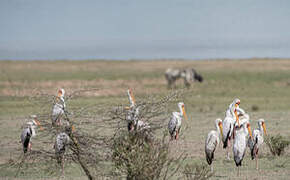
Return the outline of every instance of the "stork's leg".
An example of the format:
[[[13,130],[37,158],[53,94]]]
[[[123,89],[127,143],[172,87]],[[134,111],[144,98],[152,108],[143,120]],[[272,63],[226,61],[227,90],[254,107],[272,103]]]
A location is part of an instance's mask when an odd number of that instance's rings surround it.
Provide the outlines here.
[[[32,147],[31,143],[29,142],[28,146],[28,150],[31,151]]]
[[[133,132],[134,130],[134,125],[132,123],[130,126],[130,130],[128,131]]]
[[[60,122],[60,118],[58,118],[57,121],[57,125],[60,126],[61,125]]]
[[[174,139],[178,140],[178,131],[176,131],[176,138]]]
[[[256,170],[258,170],[258,153],[257,151],[255,159],[256,161]]]
[[[211,164],[211,172],[213,172],[213,164]]]
[[[229,139],[227,142],[227,160],[230,160],[230,150],[231,144]]]
[[[62,176],[64,176],[64,157],[62,156],[61,164],[62,168]]]

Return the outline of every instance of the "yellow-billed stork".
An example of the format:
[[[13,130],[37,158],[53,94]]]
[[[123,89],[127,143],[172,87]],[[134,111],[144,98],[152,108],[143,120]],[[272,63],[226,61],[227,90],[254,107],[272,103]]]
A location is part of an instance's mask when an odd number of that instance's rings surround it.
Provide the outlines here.
[[[40,126],[40,128],[42,131],[42,126],[41,128],[40,123],[37,119],[37,117],[36,115],[32,115],[33,120],[29,122],[27,122],[26,126],[23,130],[20,137],[21,138],[21,142],[23,146],[23,152],[26,153],[28,149],[30,152],[32,147],[31,142],[31,138],[35,136],[36,134],[35,129],[37,126]]]
[[[264,141],[264,133],[266,136],[266,127],[264,119],[259,119],[258,122],[258,128],[253,130],[253,139],[249,138],[248,142],[251,152],[252,161],[254,158],[256,161],[256,168],[258,171],[258,156],[259,146],[260,148]]]
[[[58,95],[57,95],[55,104],[53,105],[51,118],[52,122],[52,125],[61,125],[61,119],[64,114],[66,105],[65,102],[64,98],[65,92],[65,90],[63,89],[59,89],[58,91]]]
[[[240,103],[240,101],[237,97],[236,99],[234,99],[232,103],[231,103],[226,111],[225,115],[225,119],[223,121],[223,125],[222,123],[223,129],[223,139],[222,137],[223,144],[223,148],[226,149],[227,153],[226,152],[226,157],[229,161],[230,157],[229,154],[230,150],[231,142],[230,142],[232,138],[233,130],[235,122],[236,122],[239,127],[239,116],[241,116],[245,114],[245,111],[241,108],[239,107]]]
[[[139,114],[140,110],[140,106],[137,106],[136,103],[135,98],[133,94],[132,89],[128,89],[127,91],[128,99],[129,97],[130,107],[126,107],[127,111],[126,119],[128,123],[128,131],[138,130],[142,130],[150,128],[149,124],[140,120]]]
[[[178,112],[173,112],[172,115],[168,124],[168,128],[171,138],[171,140],[176,139],[174,140],[178,140],[178,138],[180,130],[183,117],[186,119],[187,119],[187,116],[185,110],[185,106],[183,102],[179,102],[178,105],[180,111]]]
[[[214,153],[220,141],[220,135],[223,136],[222,120],[219,118],[215,120],[215,124],[216,130],[213,130],[208,133],[205,143],[205,149],[206,159],[208,163],[211,167],[211,171],[213,171],[213,167],[212,162],[214,158]]]
[[[251,129],[250,127],[249,118],[248,114],[245,114],[240,120],[240,124],[239,126],[236,122],[235,124],[233,132],[233,150],[234,160],[236,165],[238,169],[238,177],[240,174],[240,166],[242,165],[242,161],[244,157],[246,151],[247,143],[247,137],[249,133],[251,139],[252,137],[253,139]]]

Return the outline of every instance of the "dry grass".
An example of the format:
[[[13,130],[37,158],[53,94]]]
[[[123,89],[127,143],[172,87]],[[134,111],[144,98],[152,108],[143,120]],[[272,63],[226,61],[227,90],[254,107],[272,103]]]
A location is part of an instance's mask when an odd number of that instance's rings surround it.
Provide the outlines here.
[[[256,121],[260,118],[264,118],[267,126],[267,131],[271,134],[281,134],[289,137],[289,128],[290,102],[288,98],[290,88],[289,84],[290,78],[290,61],[286,59],[249,59],[251,60],[185,61],[171,61],[167,60],[153,61],[30,61],[0,61],[0,125],[2,129],[0,133],[1,139],[0,164],[8,161],[12,157],[18,157],[21,153],[21,147],[18,143],[21,127],[27,117],[31,114],[38,114],[43,111],[50,112],[50,102],[42,101],[40,97],[34,99],[30,97],[42,94],[55,95],[57,89],[61,87],[65,89],[68,95],[77,90],[84,89],[95,89],[91,91],[82,92],[67,103],[68,107],[73,111],[81,107],[93,107],[88,109],[89,112],[94,111],[94,107],[100,106],[109,109],[119,104],[129,104],[125,92],[128,87],[133,88],[137,101],[152,95],[160,97],[165,95],[172,91],[167,90],[163,72],[169,67],[193,67],[204,76],[205,80],[202,84],[196,83],[188,90],[184,90],[184,94],[176,102],[172,102],[169,107],[167,117],[173,111],[177,110],[176,103],[178,101],[184,101],[188,115],[190,121],[184,123],[180,141],[170,144],[170,155],[177,157],[184,151],[188,156],[187,163],[195,163],[205,162],[204,149],[204,143],[207,133],[214,128],[214,120],[219,117],[223,119],[225,110],[230,102],[237,96],[242,100],[241,105],[250,115],[252,127],[256,127]],[[242,169],[243,178],[236,178],[236,169],[233,161],[225,161],[225,152],[220,146],[216,152],[214,164],[216,172],[212,179],[285,179],[289,178],[290,158],[290,151],[288,147],[283,157],[272,157],[265,144],[260,151],[261,155],[260,163],[261,171],[254,170],[255,163],[250,158],[248,153],[245,158]],[[13,177],[13,172],[6,174],[2,171],[0,176]],[[68,166],[67,174],[79,168]],[[182,80],[177,83],[180,90],[183,86]],[[81,179],[86,177],[80,174],[74,179]],[[50,180],[57,177],[49,176]],[[253,105],[258,110],[252,110]],[[164,122],[165,129],[168,122]],[[40,177],[32,175],[30,178]],[[69,175],[68,180],[73,178]]]

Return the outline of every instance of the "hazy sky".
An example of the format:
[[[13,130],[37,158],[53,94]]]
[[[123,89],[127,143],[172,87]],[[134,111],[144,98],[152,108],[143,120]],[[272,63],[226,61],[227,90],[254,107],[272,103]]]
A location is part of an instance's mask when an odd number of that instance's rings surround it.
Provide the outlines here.
[[[284,0],[150,0],[45,0],[0,0],[0,59],[82,59],[103,58],[108,59],[181,58],[191,59],[218,58],[277,57],[290,57],[290,0]]]

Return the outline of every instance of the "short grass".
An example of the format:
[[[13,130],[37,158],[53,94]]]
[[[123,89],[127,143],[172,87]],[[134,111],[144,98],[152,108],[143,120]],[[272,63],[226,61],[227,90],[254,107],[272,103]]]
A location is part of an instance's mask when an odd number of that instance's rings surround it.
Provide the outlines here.
[[[250,59],[248,60],[224,60],[184,61],[171,60],[147,61],[0,61],[0,124],[1,128],[0,135],[1,139],[0,164],[6,163],[11,158],[18,158],[21,154],[21,145],[18,143],[22,124],[32,114],[39,114],[50,111],[51,102],[47,100],[46,95],[55,95],[58,88],[64,88],[68,95],[77,90],[90,89],[90,91],[82,92],[67,103],[68,108],[73,111],[81,107],[86,107],[95,114],[94,108],[90,109],[88,107],[101,107],[101,109],[110,109],[119,104],[128,104],[126,89],[130,87],[134,90],[137,101],[148,96],[162,97],[170,93],[166,86],[164,75],[165,70],[170,67],[180,68],[193,67],[204,77],[205,82],[192,84],[191,88],[185,91],[178,101],[184,101],[189,119],[185,124],[186,127],[179,142],[172,146],[172,155],[177,156],[181,150],[188,154],[187,163],[195,163],[205,162],[204,149],[204,143],[207,133],[214,128],[214,120],[219,117],[223,119],[225,110],[232,100],[237,97],[241,99],[241,106],[250,116],[252,127],[256,127],[258,118],[265,118],[268,134],[281,134],[289,138],[290,101],[288,97],[290,90],[290,59]],[[254,170],[255,162],[251,160],[248,152],[245,157],[242,169],[243,179],[288,179],[290,174],[290,153],[288,148],[284,157],[272,157],[265,144],[261,150],[260,171]],[[216,160],[214,164],[216,172],[212,179],[237,179],[234,161],[225,161],[225,152],[220,145],[216,152]],[[39,179],[43,178],[54,179],[58,177],[56,172],[47,171],[46,166],[40,163],[36,171],[24,172],[17,177],[21,179]],[[86,178],[78,166],[68,163],[66,170],[66,179],[82,179]],[[15,168],[8,168],[1,165],[0,178],[13,178],[15,174]],[[176,103],[172,102],[169,107],[168,112],[176,110]],[[184,88],[181,79],[177,84],[177,89]],[[104,165],[107,169],[111,169],[110,165]],[[101,117],[103,112],[97,112]],[[163,122],[165,129],[167,122]],[[258,107],[257,111],[252,107]]]

